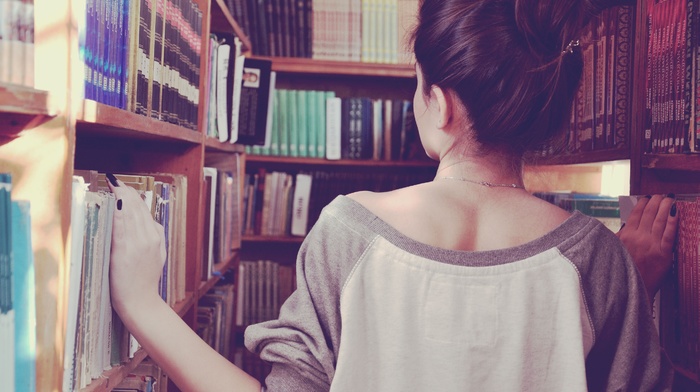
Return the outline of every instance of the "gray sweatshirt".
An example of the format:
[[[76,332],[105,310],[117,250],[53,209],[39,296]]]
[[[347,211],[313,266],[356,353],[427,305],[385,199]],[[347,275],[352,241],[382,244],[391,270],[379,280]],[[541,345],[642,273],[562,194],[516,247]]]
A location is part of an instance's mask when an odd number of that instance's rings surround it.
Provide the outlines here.
[[[297,289],[283,305],[279,319],[248,327],[245,339],[246,347],[274,365],[263,389],[269,391],[350,391],[629,391],[670,390],[672,367],[661,351],[644,286],[633,263],[617,237],[597,221],[577,212],[547,235],[518,247],[489,251],[456,251],[437,248],[409,239],[353,200],[341,195],[327,206],[303,243],[297,258]]]

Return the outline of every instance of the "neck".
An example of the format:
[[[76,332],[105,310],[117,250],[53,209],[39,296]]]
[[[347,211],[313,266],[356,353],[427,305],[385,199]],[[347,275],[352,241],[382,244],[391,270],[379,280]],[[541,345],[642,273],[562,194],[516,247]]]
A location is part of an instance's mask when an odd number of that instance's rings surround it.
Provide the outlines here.
[[[446,177],[465,179],[469,182],[483,182],[493,184],[513,184],[518,188],[523,186],[522,164],[518,159],[517,163],[511,158],[495,155],[479,157],[461,157],[458,159],[452,159],[446,158],[441,160],[436,173],[435,180],[442,179]]]

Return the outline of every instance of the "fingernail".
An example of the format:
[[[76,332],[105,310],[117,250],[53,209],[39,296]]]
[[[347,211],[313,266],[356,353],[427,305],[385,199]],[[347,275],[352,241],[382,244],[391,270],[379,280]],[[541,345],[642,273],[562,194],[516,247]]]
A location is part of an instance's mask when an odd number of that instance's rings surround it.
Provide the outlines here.
[[[644,196],[648,199],[652,199],[650,198],[653,196],[649,195]]]
[[[625,227],[626,223],[623,223],[620,228],[619,230],[621,230]]]
[[[118,187],[119,186],[116,178],[113,174],[109,173],[106,173],[106,177],[109,181],[114,187]]]
[[[116,203],[116,206],[118,210],[121,210],[122,208],[122,199],[118,199]],[[675,208],[675,205],[674,206]]]
[[[675,193],[671,193],[667,194],[667,197],[670,198],[675,198]]]
[[[670,215],[673,217],[675,217],[677,212],[677,208],[676,204],[673,204],[670,211]]]

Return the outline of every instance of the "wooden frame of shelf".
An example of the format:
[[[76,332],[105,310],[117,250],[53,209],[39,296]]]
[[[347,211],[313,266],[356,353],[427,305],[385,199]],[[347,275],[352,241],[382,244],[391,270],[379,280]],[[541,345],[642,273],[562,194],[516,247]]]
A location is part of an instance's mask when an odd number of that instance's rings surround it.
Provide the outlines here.
[[[415,68],[409,64],[392,64],[370,63],[324,60],[312,59],[308,58],[252,56],[253,57],[272,61],[272,70],[278,72],[292,74],[337,75],[370,77],[415,79],[416,75]]]
[[[211,14],[211,31],[214,32],[218,31],[225,32],[232,32],[242,41],[242,49],[244,52],[248,52],[252,51],[252,45],[250,40],[244,32],[241,26],[235,20],[228,9],[225,0],[211,0],[212,7]]]
[[[0,142],[4,139],[10,140],[18,136],[18,133],[25,129],[32,128],[53,117],[53,111],[50,106],[49,94],[47,92],[34,89],[23,86],[4,84],[0,84]]]
[[[280,165],[305,166],[345,167],[371,167],[394,168],[408,168],[412,167],[419,168],[437,168],[437,162],[433,161],[395,161],[373,160],[331,160],[320,158],[287,157],[279,156],[246,155],[246,164],[252,164],[256,166],[269,164]]]

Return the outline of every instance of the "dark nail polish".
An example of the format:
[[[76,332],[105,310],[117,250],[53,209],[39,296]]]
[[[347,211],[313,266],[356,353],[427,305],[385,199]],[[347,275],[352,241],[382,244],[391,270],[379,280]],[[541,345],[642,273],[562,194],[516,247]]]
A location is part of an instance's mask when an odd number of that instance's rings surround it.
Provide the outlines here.
[[[122,200],[120,199],[118,199],[116,203],[116,206],[118,210],[121,210],[122,208]]]
[[[109,181],[114,187],[118,187],[119,186],[116,178],[113,174],[109,173],[106,173],[106,177]]]
[[[619,230],[621,230],[625,227],[626,223],[623,223],[620,228]]]
[[[677,208],[676,204],[673,204],[670,211],[670,215],[673,217],[675,217],[677,212]]]
[[[650,195],[646,195],[645,198],[650,199],[651,199],[652,196]]]
[[[675,193],[671,193],[667,194],[667,197],[670,198],[675,198]]]

